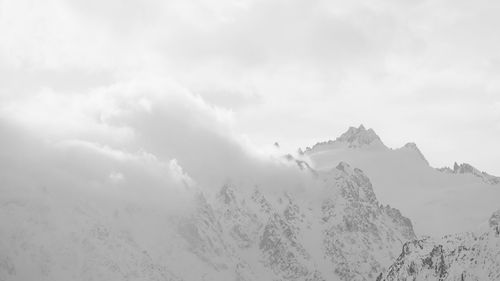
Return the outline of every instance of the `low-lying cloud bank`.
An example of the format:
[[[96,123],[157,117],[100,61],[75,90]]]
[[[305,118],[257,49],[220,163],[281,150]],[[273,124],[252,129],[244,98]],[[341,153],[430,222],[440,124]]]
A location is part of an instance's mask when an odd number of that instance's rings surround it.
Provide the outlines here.
[[[231,112],[211,105],[169,80],[153,76],[139,78],[92,90],[88,93],[67,95],[47,90],[34,95],[9,100],[0,107],[0,128],[2,139],[0,150],[0,178],[2,189],[7,192],[27,192],[31,189],[56,189],[65,192],[87,193],[114,202],[131,202],[157,207],[170,211],[183,211],[195,193],[216,190],[229,181],[246,186],[259,185],[265,188],[303,188],[307,176],[275,154],[257,149],[244,136],[236,134],[232,129]]]

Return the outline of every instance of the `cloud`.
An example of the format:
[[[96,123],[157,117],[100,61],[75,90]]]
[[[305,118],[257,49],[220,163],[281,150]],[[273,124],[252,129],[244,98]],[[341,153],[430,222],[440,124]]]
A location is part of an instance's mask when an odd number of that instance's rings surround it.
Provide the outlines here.
[[[231,134],[243,135],[260,146],[278,141],[289,150],[334,137],[350,125],[362,123],[375,128],[389,146],[400,146],[408,141],[416,141],[427,154],[431,164],[442,166],[454,161],[471,161],[491,173],[498,173],[495,162],[499,155],[492,152],[480,154],[465,153],[479,148],[478,139],[496,139],[500,133],[497,124],[500,118],[492,105],[499,102],[498,62],[500,42],[495,34],[498,24],[497,5],[485,0],[471,4],[466,1],[363,1],[248,0],[228,1],[213,0],[133,1],[118,0],[108,1],[50,0],[42,4],[31,0],[5,0],[0,3],[0,74],[7,81],[0,85],[0,102],[4,103],[22,96],[59,94],[72,95],[64,104],[85,102],[83,97],[91,92],[94,100],[117,100],[107,94],[143,75],[162,77],[150,83],[157,83],[166,77],[179,88],[201,98],[208,107],[215,105],[221,115],[231,115]],[[72,116],[55,122],[59,123],[75,121],[71,127],[85,126],[93,132],[93,140],[114,135],[108,129],[121,131],[121,137],[107,137],[109,142],[122,144],[138,136],[131,136],[132,126],[115,126],[81,119],[93,117]],[[152,113],[139,113],[137,121],[165,117],[172,110],[156,110],[152,101]],[[180,165],[195,165],[195,160],[178,159]],[[199,130],[188,126],[183,133]],[[447,131],[436,140],[436,133]],[[67,128],[75,134],[82,130]],[[446,130],[459,126],[464,130]],[[450,151],[449,143],[457,143]],[[494,129],[478,130],[480,126]],[[168,154],[165,148],[156,148]]]
[[[1,149],[3,166],[10,166],[4,172],[8,179],[5,186],[24,186],[21,182],[29,181],[36,186],[54,186],[99,194],[117,200],[138,202],[155,206],[168,205],[178,206],[199,191],[210,193],[229,181],[250,187],[258,185],[268,188],[304,188],[308,175],[298,173],[298,168],[276,156],[269,155],[251,144],[245,137],[234,132],[231,112],[206,103],[201,97],[194,95],[169,79],[149,74],[145,74],[134,79],[95,89],[86,93],[69,95],[52,91],[43,91],[35,95],[11,99],[0,107],[0,115],[4,129],[5,142]]]
[[[129,204],[136,205],[146,208],[157,209],[167,213],[178,212],[184,212],[190,209],[192,196],[196,189],[196,183],[185,174],[180,167],[157,158],[150,154],[143,152],[131,153],[96,143],[79,140],[63,140],[55,142],[47,142],[40,136],[24,130],[2,119],[0,123],[0,131],[4,140],[0,152],[0,165],[3,167],[0,176],[5,196],[28,193],[35,197],[43,191],[66,196],[60,199],[75,202],[73,197],[92,198],[99,198],[111,206],[125,206]]]

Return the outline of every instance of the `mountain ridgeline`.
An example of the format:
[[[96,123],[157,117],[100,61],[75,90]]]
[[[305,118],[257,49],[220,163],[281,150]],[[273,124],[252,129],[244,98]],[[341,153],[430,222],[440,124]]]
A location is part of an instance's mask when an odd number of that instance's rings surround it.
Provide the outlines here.
[[[46,200],[32,201],[25,198],[17,198],[6,205],[3,214],[14,213],[23,224],[6,221],[0,233],[2,244],[0,274],[4,280],[28,280],[36,277],[40,280],[273,280],[372,280],[396,258],[403,244],[416,238],[410,221],[396,209],[380,204],[373,191],[371,183],[363,172],[343,162],[331,171],[313,174],[308,170],[302,171],[314,177],[309,191],[264,190],[257,187],[253,188],[227,183],[213,196],[200,193],[194,198],[196,208],[188,214],[165,217],[139,206],[125,206],[121,209],[107,210],[97,205],[89,205],[86,200],[59,205]],[[153,247],[147,247],[140,233],[148,230],[151,224],[164,225],[164,232],[147,238],[154,239]],[[133,229],[136,224],[142,225],[141,229]]]
[[[190,188],[190,207],[180,212],[164,212],[163,208],[130,202],[115,202],[109,204],[91,194],[47,187],[37,188],[0,189],[1,220],[0,237],[0,280],[154,280],[187,281],[218,280],[224,281],[289,280],[295,281],[440,280],[500,280],[500,212],[490,214],[500,208],[500,185],[497,179],[466,164],[440,169],[432,168],[414,142],[397,149],[388,148],[373,130],[360,127],[350,129],[335,140],[319,143],[299,154],[283,157],[281,163],[298,175],[297,182],[290,181],[289,186],[268,187],[256,182],[229,180],[216,189]]]
[[[500,208],[500,184],[497,177],[482,172],[468,164],[455,165],[454,169],[448,168],[437,169],[430,166],[424,155],[415,143],[408,143],[400,148],[394,149],[387,147],[372,129],[367,129],[362,125],[357,128],[351,127],[337,139],[319,143],[309,148],[299,155],[299,159],[306,162],[317,171],[328,170],[332,168],[340,161],[344,161],[362,170],[370,179],[379,200],[398,209],[412,220],[417,234],[438,237],[448,234],[475,230],[487,221],[490,214]]]

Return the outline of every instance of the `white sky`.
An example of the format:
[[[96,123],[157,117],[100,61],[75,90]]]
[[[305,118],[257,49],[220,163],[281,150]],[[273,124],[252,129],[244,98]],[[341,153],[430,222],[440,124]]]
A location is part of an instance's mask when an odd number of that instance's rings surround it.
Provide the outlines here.
[[[94,0],[0,0],[0,93],[1,117],[51,140],[74,139],[89,141],[124,150],[131,148],[128,139],[135,138],[135,146],[178,159],[181,166],[196,165],[189,146],[212,151],[201,156],[213,157],[234,152],[233,142],[243,142],[245,147],[269,145],[276,141],[290,151],[338,136],[350,126],[363,124],[374,129],[389,147],[399,147],[410,141],[416,143],[433,166],[453,165],[453,161],[466,162],[492,174],[500,175],[500,25],[500,1],[391,0],[387,1],[255,0],[176,0],[172,1]],[[162,139],[162,143],[151,144],[150,138]],[[139,113],[153,111],[157,115]],[[186,155],[184,161],[177,153]]]

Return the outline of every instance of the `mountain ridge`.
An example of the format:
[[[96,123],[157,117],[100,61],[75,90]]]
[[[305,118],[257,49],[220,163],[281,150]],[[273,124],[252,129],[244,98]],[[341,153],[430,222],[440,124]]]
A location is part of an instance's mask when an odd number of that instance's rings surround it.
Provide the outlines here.
[[[498,218],[500,215],[500,209],[491,216],[489,223],[489,229],[479,235],[472,233],[464,233],[444,236],[440,239],[425,238],[411,241],[405,244],[400,255],[387,271],[380,273],[376,280],[381,281],[414,280],[437,280],[441,281],[464,280],[500,280],[500,262],[498,258],[500,255],[500,227]]]
[[[272,181],[255,177],[250,181],[230,180],[214,189],[195,185],[194,181],[184,182],[190,207],[174,213],[167,212],[162,204],[154,205],[134,197],[124,201],[98,193],[85,192],[70,185],[64,187],[20,185],[15,188],[0,187],[0,221],[0,279],[8,281],[41,280],[77,280],[200,281],[204,280],[239,281],[271,280],[282,281],[324,281],[411,280],[416,276],[422,280],[497,280],[500,263],[495,260],[499,255],[500,209],[488,218],[493,210],[498,210],[498,189],[473,176],[443,173],[429,166],[415,144],[410,143],[399,149],[388,149],[375,134],[360,125],[338,140],[320,146],[298,156],[286,155],[278,159],[269,174]],[[488,225],[488,231],[466,232],[463,225],[473,228],[478,220]],[[287,170],[287,180],[274,182],[283,170]],[[117,182],[109,181],[101,186],[112,188]],[[457,171],[471,169],[457,164]],[[426,229],[434,229],[444,226],[433,234]],[[436,238],[441,231],[447,234]]]
[[[380,203],[374,193],[371,182],[361,170],[341,161],[333,170],[314,173],[292,159],[288,162],[296,166],[295,170],[307,179],[302,189],[274,189],[245,184],[229,182],[212,192],[199,190],[194,191],[194,208],[186,213],[169,215],[148,206],[117,202],[113,207],[95,202],[83,194],[66,198],[65,202],[54,201],[60,197],[59,191],[50,188],[46,191],[19,190],[5,203],[0,196],[0,206],[7,206],[0,214],[3,224],[0,234],[0,276],[4,280],[60,280],[149,280],[185,281],[200,280],[238,280],[242,281],[271,280],[318,281],[335,280],[372,280],[391,264],[405,242],[416,238],[411,221],[398,210]],[[11,200],[20,204],[8,204]],[[16,213],[15,219],[8,217]]]
[[[444,172],[430,166],[425,157],[416,144],[407,142],[402,148],[393,149],[377,145],[380,138],[376,138],[373,142],[360,146],[348,144],[349,137],[338,140],[318,143],[297,156],[300,161],[304,161],[313,169],[319,171],[328,170],[334,168],[333,162],[345,161],[363,170],[373,183],[378,198],[400,210],[413,220],[416,233],[440,237],[446,234],[468,231],[473,231],[488,218],[489,214],[500,207],[494,198],[500,197],[500,185],[496,184],[494,180],[484,180],[482,173],[450,173]],[[359,128],[350,127],[343,135],[352,136],[369,131],[364,127]],[[354,139],[355,144],[364,143]]]
[[[305,151],[300,148],[297,150],[302,154],[313,153],[314,151],[326,148],[330,148],[335,145],[346,144],[349,149],[363,148],[371,145],[383,149],[391,149],[386,146],[381,139],[372,128],[366,129],[364,125],[360,124],[358,127],[350,126],[347,130],[334,140],[330,140],[316,143],[311,147],[306,147]],[[486,182],[492,184],[496,184],[500,183],[500,177],[492,175],[478,169],[467,163],[457,164],[455,161],[453,169],[449,167],[435,168],[435,169],[441,172],[460,174],[471,174],[482,179]],[[421,151],[414,142],[409,142],[397,149],[407,149],[416,151],[425,162],[430,165],[423,153]]]
[[[455,174],[469,174],[481,179],[482,180],[486,183],[493,185],[500,184],[500,177],[494,176],[487,173],[479,170],[473,166],[467,163],[457,164],[457,162],[455,162],[452,169],[449,167],[437,168],[438,171],[446,173]]]

